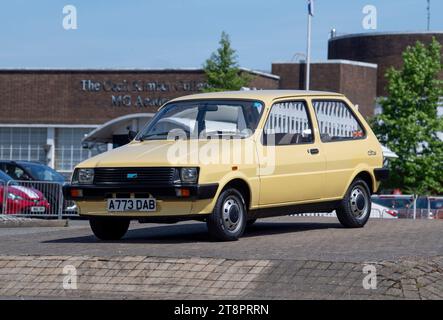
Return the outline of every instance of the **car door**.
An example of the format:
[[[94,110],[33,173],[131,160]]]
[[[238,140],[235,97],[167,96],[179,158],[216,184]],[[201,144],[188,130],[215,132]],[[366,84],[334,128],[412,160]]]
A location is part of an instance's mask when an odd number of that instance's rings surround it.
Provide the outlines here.
[[[284,204],[290,204],[302,201],[321,199],[325,178],[325,158],[321,149],[321,145],[315,138],[315,132],[308,103],[304,100],[294,100],[275,103],[272,107],[267,118],[261,140],[258,144],[258,150],[260,162],[260,206]]]
[[[327,198],[339,198],[343,196],[347,189],[350,180],[360,165],[368,162],[368,147],[366,139],[366,133],[364,127],[350,105],[345,100],[339,99],[313,99],[312,104],[318,123],[322,145],[326,159],[326,183],[324,187],[324,191]]]

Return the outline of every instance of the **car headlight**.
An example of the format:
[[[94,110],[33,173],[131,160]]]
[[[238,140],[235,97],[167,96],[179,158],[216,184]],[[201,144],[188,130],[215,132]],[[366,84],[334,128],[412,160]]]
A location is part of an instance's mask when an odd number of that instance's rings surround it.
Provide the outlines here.
[[[93,184],[94,178],[94,169],[77,169],[74,174],[72,179],[72,183],[75,184]]]
[[[8,193],[8,199],[13,200],[25,200],[24,198],[18,195],[12,193]]]
[[[181,168],[180,171],[180,178],[182,183],[188,184],[192,184],[197,183],[199,174],[199,172],[198,168]]]

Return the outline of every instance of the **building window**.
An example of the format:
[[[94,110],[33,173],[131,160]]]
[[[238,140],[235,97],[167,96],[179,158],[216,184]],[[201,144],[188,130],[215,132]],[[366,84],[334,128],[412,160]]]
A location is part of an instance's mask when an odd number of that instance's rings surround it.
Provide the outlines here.
[[[82,146],[82,139],[93,129],[87,128],[58,128],[55,132],[55,170],[62,172],[71,172],[77,164],[99,153],[95,150],[84,149]]]
[[[16,128],[0,127],[0,159],[2,160],[33,161],[45,164],[47,163],[46,157],[47,129],[45,128]]]

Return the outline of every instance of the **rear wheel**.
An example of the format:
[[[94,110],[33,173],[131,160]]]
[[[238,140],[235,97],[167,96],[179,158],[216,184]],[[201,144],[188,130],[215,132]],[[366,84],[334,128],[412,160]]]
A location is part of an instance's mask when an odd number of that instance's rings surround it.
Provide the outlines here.
[[[128,230],[130,222],[130,219],[110,218],[94,217],[89,220],[91,228],[94,234],[98,239],[106,241],[109,240],[119,240],[125,235]]]
[[[364,227],[368,220],[370,216],[371,210],[371,194],[368,186],[366,182],[362,180],[358,179],[353,182],[349,188],[344,199],[342,201],[340,206],[337,210],[337,216],[340,222],[344,227],[349,228],[359,228]]]
[[[239,239],[243,235],[246,225],[247,220],[246,215],[246,207],[244,199],[241,193],[235,189],[227,189],[220,194],[212,214],[208,217],[207,221],[208,231],[213,238],[220,241],[234,241]]]

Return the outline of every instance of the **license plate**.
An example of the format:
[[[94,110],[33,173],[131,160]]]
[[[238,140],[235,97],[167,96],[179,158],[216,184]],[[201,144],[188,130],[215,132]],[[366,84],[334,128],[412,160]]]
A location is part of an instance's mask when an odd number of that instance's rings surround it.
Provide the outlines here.
[[[152,198],[142,199],[134,199],[108,199],[107,204],[107,210],[110,212],[127,212],[131,211],[142,212],[151,212],[156,211],[156,199]]]
[[[31,207],[31,212],[34,213],[44,213],[46,209],[45,207]]]

